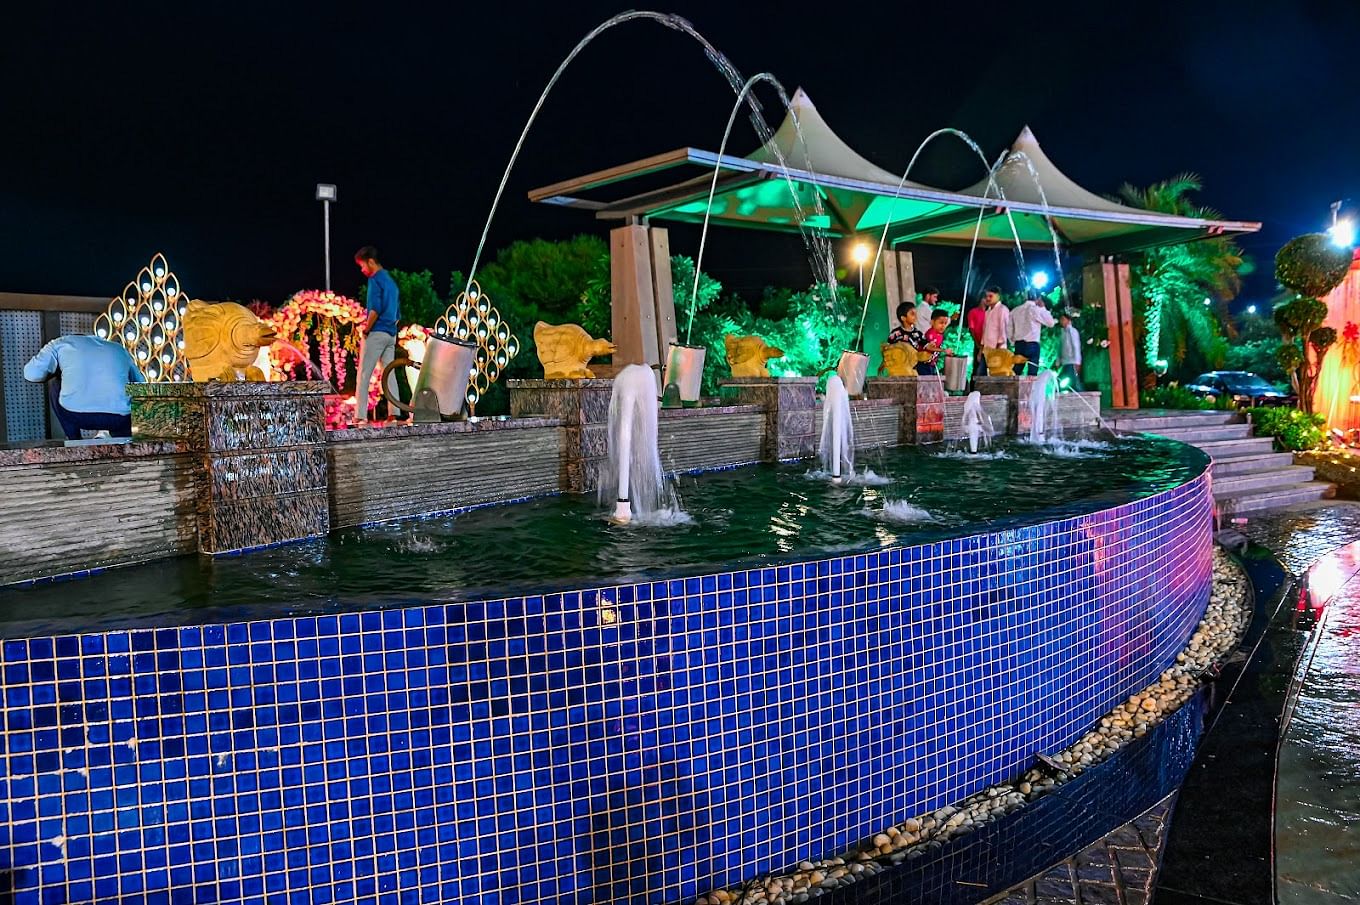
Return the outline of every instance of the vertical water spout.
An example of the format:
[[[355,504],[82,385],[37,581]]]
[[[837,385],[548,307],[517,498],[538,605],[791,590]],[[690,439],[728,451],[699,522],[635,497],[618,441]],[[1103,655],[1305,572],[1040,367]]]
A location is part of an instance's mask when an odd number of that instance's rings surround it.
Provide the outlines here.
[[[981,396],[978,391],[972,391],[966,398],[962,415],[962,427],[968,439],[970,452],[977,453],[980,439],[990,446],[993,434],[993,429],[988,415],[982,407]]]
[[[1030,431],[1030,439],[1032,443],[1044,443],[1046,434],[1051,433],[1056,437],[1061,437],[1061,425],[1058,417],[1055,394],[1056,385],[1054,371],[1044,370],[1039,373],[1030,388],[1029,405],[1031,422]]]
[[[854,450],[853,427],[850,416],[849,397],[845,386],[839,375],[833,374],[828,378],[823,405],[823,423],[819,446],[819,456],[823,470],[830,475],[834,483],[840,483],[847,472],[853,474],[854,466]]]
[[[634,364],[623,368],[615,378],[611,395],[607,427],[608,461],[600,477],[598,492],[602,503],[612,506],[612,520],[621,524],[675,506],[661,466],[658,442],[659,401],[655,374],[649,366]]]

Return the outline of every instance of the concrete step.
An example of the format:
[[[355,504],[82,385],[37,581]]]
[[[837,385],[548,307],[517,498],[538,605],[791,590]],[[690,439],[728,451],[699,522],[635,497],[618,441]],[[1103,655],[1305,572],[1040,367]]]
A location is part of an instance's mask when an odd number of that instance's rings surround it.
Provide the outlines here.
[[[1105,420],[1112,423],[1116,430],[1136,432],[1156,432],[1162,429],[1172,429],[1192,427],[1208,427],[1227,424],[1245,423],[1244,416],[1236,412],[1206,411],[1197,411],[1182,412],[1161,410],[1138,415],[1116,411],[1105,412]]]
[[[1313,468],[1302,466],[1287,466],[1287,467],[1263,471],[1248,472],[1225,476],[1214,475],[1212,484],[1215,497],[1232,495],[1248,491],[1269,489],[1310,482],[1314,479],[1314,472]]]
[[[1204,427],[1159,428],[1148,432],[1170,439],[1174,439],[1192,445],[1220,440],[1239,439],[1252,437],[1252,425],[1241,423]]]
[[[1264,453],[1214,458],[1211,468],[1215,481],[1222,477],[1249,473],[1274,471],[1292,466],[1293,454],[1289,452],[1270,452]]]
[[[1274,452],[1273,437],[1251,437],[1249,438],[1211,441],[1192,444],[1215,459]]]
[[[1308,483],[1293,484],[1267,489],[1244,491],[1239,493],[1215,494],[1215,504],[1221,517],[1281,508],[1302,503],[1331,498],[1335,495],[1335,486],[1329,483],[1313,481]]]

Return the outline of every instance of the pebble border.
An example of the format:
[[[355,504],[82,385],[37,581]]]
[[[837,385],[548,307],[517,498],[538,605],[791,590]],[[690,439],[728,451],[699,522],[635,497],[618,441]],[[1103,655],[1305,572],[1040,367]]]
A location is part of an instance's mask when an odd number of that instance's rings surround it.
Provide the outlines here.
[[[955,838],[1014,811],[1111,756],[1129,742],[1144,735],[1189,699],[1206,675],[1240,643],[1251,617],[1248,580],[1244,572],[1221,548],[1215,546],[1212,590],[1206,610],[1186,648],[1156,682],[1136,693],[1065,750],[1051,757],[1053,770],[1030,769],[1019,780],[994,785],[956,804],[895,824],[843,855],[821,860],[800,862],[795,870],[785,875],[757,877],[742,885],[712,891],[696,899],[695,905],[797,905],[828,891],[866,879]]]

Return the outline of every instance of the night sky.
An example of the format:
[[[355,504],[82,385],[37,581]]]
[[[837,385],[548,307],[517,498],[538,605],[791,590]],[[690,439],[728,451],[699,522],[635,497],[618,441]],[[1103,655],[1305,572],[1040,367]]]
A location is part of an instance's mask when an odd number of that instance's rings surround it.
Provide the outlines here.
[[[317,6],[279,2],[175,5],[23,3],[8,8],[0,71],[4,114],[0,148],[0,290],[111,296],[158,250],[164,250],[189,293],[202,298],[280,301],[294,290],[322,284],[321,211],[312,194],[318,181],[338,183],[341,198],[332,215],[335,288],[352,291],[360,281],[350,256],[360,244],[377,244],[390,267],[433,270],[442,289],[451,268],[467,268],[512,144],[548,77],[580,35],[625,6],[587,3]],[[994,157],[1028,122],[1051,158],[1076,181],[1099,193],[1195,170],[1207,183],[1201,199],[1230,218],[1265,221],[1264,230],[1242,243],[1261,265],[1243,301],[1269,296],[1272,253],[1291,235],[1324,227],[1332,200],[1360,207],[1360,121],[1354,51],[1360,40],[1360,4],[1353,0],[1248,4],[1216,0],[1110,3],[1083,4],[918,2],[886,4],[667,3],[654,8],[684,15],[746,75],[769,70],[790,88],[804,86],[832,127],[856,150],[886,169],[900,171],[923,136],[944,125],[965,129]],[[650,22],[632,22],[606,33],[582,54],[547,101],[492,226],[490,249],[517,239],[607,231],[589,214],[529,204],[527,189],[684,145],[716,150],[734,96],[691,39]],[[732,288],[756,292],[763,284],[807,285],[812,274],[798,239],[725,229],[713,234],[707,268]],[[957,145],[940,144],[912,177],[948,189],[973,183],[982,173]],[[954,252],[918,252],[918,280],[957,286],[960,266]],[[674,226],[672,249],[693,254],[698,231]],[[749,127],[741,124],[736,153],[755,146]],[[781,117],[766,94],[771,125]]]

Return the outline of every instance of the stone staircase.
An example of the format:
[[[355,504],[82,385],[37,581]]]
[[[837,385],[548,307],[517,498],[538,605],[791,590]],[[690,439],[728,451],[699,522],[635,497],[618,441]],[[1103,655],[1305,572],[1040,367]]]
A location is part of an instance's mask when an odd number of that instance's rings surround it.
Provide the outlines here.
[[[1106,419],[1116,430],[1123,432],[1145,432],[1177,440],[1199,448],[1212,458],[1213,495],[1220,517],[1264,511],[1332,497],[1336,491],[1334,485],[1313,480],[1313,468],[1294,465],[1292,453],[1275,451],[1273,439],[1255,437],[1251,426],[1241,413],[1143,410],[1131,412],[1108,412]]]

